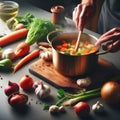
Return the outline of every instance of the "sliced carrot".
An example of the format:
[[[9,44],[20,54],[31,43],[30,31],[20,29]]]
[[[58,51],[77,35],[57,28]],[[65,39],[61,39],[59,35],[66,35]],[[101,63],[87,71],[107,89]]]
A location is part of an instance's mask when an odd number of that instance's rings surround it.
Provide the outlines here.
[[[66,47],[62,47],[60,50],[62,52],[64,52],[68,49]]]
[[[57,45],[56,48],[58,50],[59,50],[63,47],[61,45]]]
[[[69,47],[68,43],[64,43],[63,42],[62,47],[69,48]]]
[[[90,42],[86,40],[85,42],[84,40],[84,44],[85,46],[89,44],[90,44]]]
[[[89,49],[85,49],[83,53],[81,54],[85,55],[89,54],[90,50]]]
[[[75,55],[76,53],[76,51],[74,50],[70,50],[70,55]]]
[[[92,46],[92,50],[91,48],[90,53],[93,53],[97,51],[98,49],[98,48],[94,46],[93,48]]]
[[[38,57],[40,52],[38,49],[36,50],[35,50],[30,53],[19,61],[14,67],[14,72],[18,71],[24,64],[28,62],[34,58]]]
[[[26,36],[28,32],[29,31],[25,28],[22,28],[22,29],[14,31],[0,38],[0,47],[3,46],[7,45],[8,44],[18,40]]]
[[[75,45],[76,44],[76,40],[74,38],[71,42],[72,45]]]

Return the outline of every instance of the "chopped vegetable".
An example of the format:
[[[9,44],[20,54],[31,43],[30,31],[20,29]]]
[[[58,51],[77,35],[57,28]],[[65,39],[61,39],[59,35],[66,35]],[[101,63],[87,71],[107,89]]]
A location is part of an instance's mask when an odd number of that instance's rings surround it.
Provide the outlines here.
[[[0,47],[4,46],[11,43],[16,41],[26,36],[27,36],[28,30],[25,28],[15,31],[12,32],[0,38]]]
[[[64,106],[69,105],[67,106],[75,104],[81,100],[89,99],[95,97],[100,96],[100,88],[98,88],[96,89],[91,90],[78,93],[74,94],[72,94],[68,93],[61,89],[59,89],[57,93],[58,93],[58,99],[56,103],[56,105],[59,105],[57,106],[62,105]]]
[[[96,47],[88,41],[86,40],[87,41],[82,41],[81,40],[80,45],[77,52],[75,50],[75,42],[72,42],[76,40],[70,40],[72,41],[67,40],[63,40],[62,43],[61,43],[57,45],[56,46],[56,50],[57,50],[61,53],[71,55],[85,55],[93,53],[97,51],[97,47]]]
[[[19,69],[26,63],[33,59],[34,58],[38,57],[40,52],[38,49],[36,50],[35,50],[30,53],[19,61],[14,67],[14,72],[15,72]]]

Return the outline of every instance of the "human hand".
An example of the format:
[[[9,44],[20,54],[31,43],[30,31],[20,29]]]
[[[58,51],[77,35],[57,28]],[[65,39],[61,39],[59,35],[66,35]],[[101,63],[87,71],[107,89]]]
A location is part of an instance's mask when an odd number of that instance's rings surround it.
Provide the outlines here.
[[[100,46],[101,44],[106,42],[107,43],[102,46],[104,50],[110,50],[110,52],[115,52],[119,50],[120,50],[120,28],[114,28],[110,30],[102,35],[95,44],[96,46]]]
[[[77,5],[77,8],[76,6],[73,12],[73,20],[75,24],[77,29],[79,30],[83,30],[84,26],[88,23],[94,13],[94,10],[95,6],[94,5],[89,3],[90,2],[85,2],[87,3],[82,3]]]

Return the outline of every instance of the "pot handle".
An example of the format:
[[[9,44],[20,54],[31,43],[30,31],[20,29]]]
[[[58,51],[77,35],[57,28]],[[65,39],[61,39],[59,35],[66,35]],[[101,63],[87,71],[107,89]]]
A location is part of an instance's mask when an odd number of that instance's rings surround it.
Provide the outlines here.
[[[113,43],[110,48],[106,50],[104,50],[95,54],[100,55],[105,54],[111,51],[113,46]]]
[[[54,30],[56,31],[49,32],[47,36],[47,40],[51,45],[52,40],[50,38],[53,34],[58,33],[63,33],[63,31],[59,30]]]

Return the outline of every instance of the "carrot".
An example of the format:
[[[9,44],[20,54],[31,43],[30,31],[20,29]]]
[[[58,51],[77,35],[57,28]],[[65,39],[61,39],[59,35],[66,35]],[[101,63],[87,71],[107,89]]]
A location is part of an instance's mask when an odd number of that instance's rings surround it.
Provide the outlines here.
[[[68,43],[64,43],[63,42],[62,47],[69,48],[69,47]]]
[[[38,57],[40,52],[38,49],[36,50],[35,50],[30,53],[19,61],[14,67],[14,72],[18,71],[24,64],[28,62],[34,58]]]
[[[22,42],[19,44],[18,45],[16,48],[15,52],[16,58],[19,58],[23,57],[28,54],[30,49],[30,45],[24,42]]]
[[[70,50],[70,55],[75,55],[76,51],[74,50]]]
[[[19,40],[21,38],[25,37],[27,35],[28,31],[26,28],[22,28],[22,29],[11,32],[11,33],[4,36],[0,38],[0,47],[3,46],[4,46],[12,42]]]

